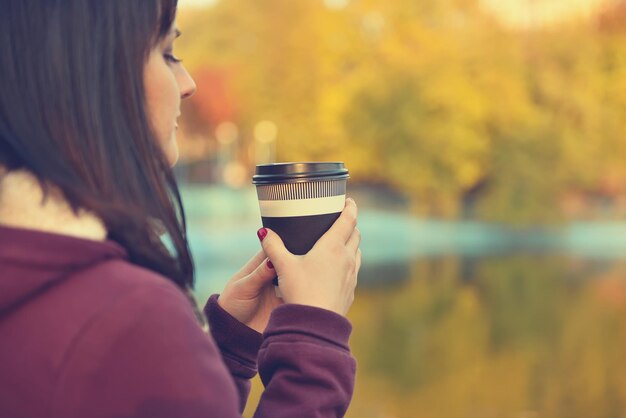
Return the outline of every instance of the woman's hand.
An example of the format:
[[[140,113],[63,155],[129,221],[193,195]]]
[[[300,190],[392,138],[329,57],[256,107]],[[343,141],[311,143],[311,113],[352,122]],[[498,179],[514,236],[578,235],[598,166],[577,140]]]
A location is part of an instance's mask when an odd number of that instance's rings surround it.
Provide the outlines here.
[[[276,295],[272,280],[276,276],[276,272],[269,264],[264,252],[260,251],[237,273],[228,281],[222,293],[218,299],[218,304],[235,318],[249,327],[261,333],[265,330],[272,310],[283,302]]]
[[[260,230],[263,249],[274,265],[279,281],[280,291],[285,302],[319,307],[333,311],[341,315],[345,315],[353,302],[358,273],[361,264],[360,233],[356,227],[357,219],[357,208],[353,199],[346,199],[345,207],[339,218],[306,255],[298,256],[289,252],[278,235],[269,229]]]

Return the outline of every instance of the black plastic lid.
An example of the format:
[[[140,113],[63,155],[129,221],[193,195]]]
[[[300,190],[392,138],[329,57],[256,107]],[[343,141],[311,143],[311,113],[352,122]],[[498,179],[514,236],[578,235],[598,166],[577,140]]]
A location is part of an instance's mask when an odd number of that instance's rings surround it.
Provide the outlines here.
[[[348,169],[345,168],[343,162],[288,162],[284,163],[265,164],[256,166],[256,173],[253,177],[253,184],[261,184],[284,183],[299,182],[315,180],[332,179],[347,179],[349,175]]]

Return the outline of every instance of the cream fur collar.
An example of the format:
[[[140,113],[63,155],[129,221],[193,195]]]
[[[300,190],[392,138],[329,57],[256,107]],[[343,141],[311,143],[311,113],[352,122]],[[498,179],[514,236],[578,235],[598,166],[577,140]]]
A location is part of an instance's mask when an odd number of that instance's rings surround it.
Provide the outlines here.
[[[0,224],[11,227],[38,230],[45,232],[67,235],[79,238],[101,241],[106,240],[107,231],[102,220],[92,213],[84,210],[79,211],[78,216],[74,214],[70,207],[58,189],[51,188],[47,201],[42,206],[43,191],[34,175],[27,171],[23,170],[14,171],[7,174],[5,169],[0,166]]]

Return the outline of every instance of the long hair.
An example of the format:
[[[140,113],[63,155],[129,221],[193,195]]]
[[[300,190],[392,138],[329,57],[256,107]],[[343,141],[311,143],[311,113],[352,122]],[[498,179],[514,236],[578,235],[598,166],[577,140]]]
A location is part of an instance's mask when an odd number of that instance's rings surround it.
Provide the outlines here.
[[[50,184],[59,188],[75,212],[82,208],[93,212],[103,220],[108,230],[108,237],[125,247],[132,262],[163,274],[183,288],[193,287],[193,263],[187,240],[185,217],[179,192],[171,169],[157,139],[147,114],[143,78],[144,66],[153,47],[168,34],[174,22],[177,0],[0,0],[0,164],[10,170],[27,169],[37,177],[45,192]],[[166,232],[170,249],[159,236],[161,232]]]

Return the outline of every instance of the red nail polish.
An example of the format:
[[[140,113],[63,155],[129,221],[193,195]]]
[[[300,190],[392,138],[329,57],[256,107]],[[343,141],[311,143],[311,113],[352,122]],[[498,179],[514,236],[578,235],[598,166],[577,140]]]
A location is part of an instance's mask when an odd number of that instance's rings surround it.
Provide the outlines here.
[[[274,269],[274,267],[271,261],[271,260],[268,259],[267,264],[267,265],[270,269]]]
[[[262,228],[257,231],[257,234],[260,241],[263,241],[267,235],[268,232],[266,228]]]

